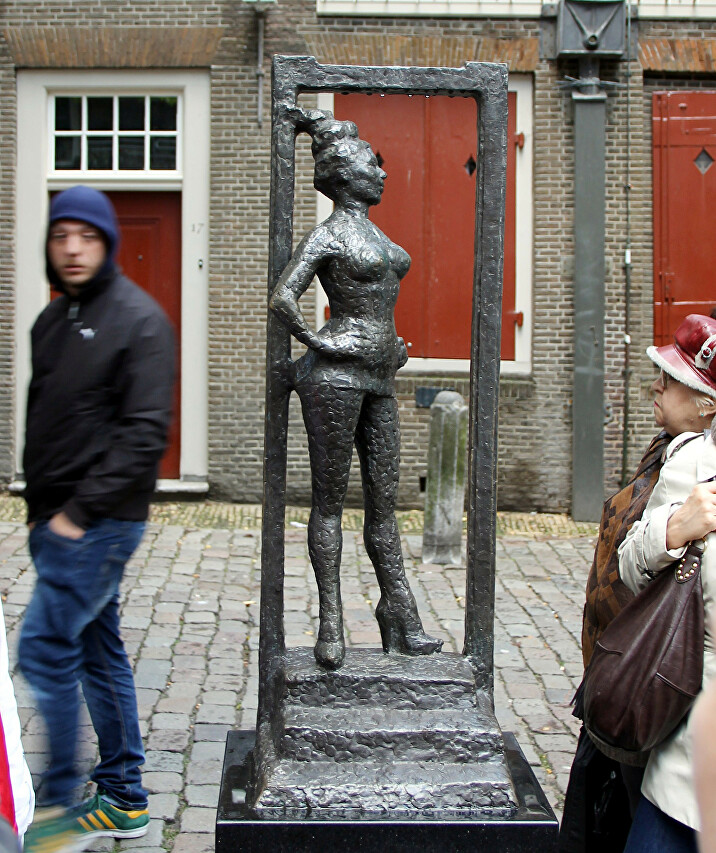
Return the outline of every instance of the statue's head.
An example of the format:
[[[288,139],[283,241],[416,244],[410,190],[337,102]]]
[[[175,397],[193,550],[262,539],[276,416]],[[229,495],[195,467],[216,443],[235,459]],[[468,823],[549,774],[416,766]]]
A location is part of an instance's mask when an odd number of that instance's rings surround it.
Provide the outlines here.
[[[350,186],[359,177],[358,170],[365,160],[380,173],[380,186],[375,198],[368,199],[373,203],[379,201],[382,190],[382,181],[385,175],[378,165],[368,143],[359,137],[357,127],[354,122],[337,120],[330,111],[311,110],[307,111],[299,110],[297,128],[306,132],[312,137],[312,152],[315,162],[314,187],[333,201],[337,201],[342,188]]]

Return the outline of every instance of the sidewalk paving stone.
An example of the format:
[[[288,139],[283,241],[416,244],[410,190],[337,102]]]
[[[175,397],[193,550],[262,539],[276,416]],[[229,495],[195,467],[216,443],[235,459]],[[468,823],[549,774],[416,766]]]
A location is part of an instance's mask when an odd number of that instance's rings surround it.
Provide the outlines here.
[[[101,839],[91,849],[97,853],[137,850],[146,853],[208,853],[213,850],[214,823],[226,734],[233,727],[254,728],[257,707],[260,561],[260,507],[206,502],[156,504],[144,541],[128,565],[123,585],[123,632],[134,663],[147,760],[144,777],[153,817],[147,837],[123,842]],[[591,564],[596,526],[577,524],[566,516],[498,513],[495,627],[495,707],[501,726],[514,732],[556,812],[560,814],[578,728],[568,703],[581,677],[581,616],[587,572]],[[23,501],[0,495],[0,591],[3,595],[8,641],[28,762],[35,775],[46,767],[44,728],[29,690],[16,668],[16,651],[22,615],[35,580],[27,549]],[[446,650],[461,651],[464,633],[465,568],[421,564],[422,512],[399,512],[407,571],[426,629],[444,638]],[[362,541],[362,512],[347,510],[345,515],[342,586],[349,643],[378,647],[381,640],[373,614],[380,593]],[[312,646],[317,629],[317,597],[306,545],[307,508],[286,508],[286,630],[291,643]],[[87,719],[83,718],[82,765],[90,767],[96,758],[94,735]]]
[[[146,762],[144,768],[144,772],[159,771],[167,771],[181,774],[183,771],[183,756],[179,753],[168,751],[146,750]]]
[[[173,846],[170,849],[175,853],[214,853],[214,840],[213,833],[193,833],[185,832],[176,836]]]
[[[216,808],[218,802],[219,792],[219,785],[203,784],[198,784],[194,785],[187,785],[185,789],[184,794],[188,806],[203,806]]]
[[[154,817],[162,819],[168,823],[174,822],[179,805],[179,795],[167,793],[149,794],[149,808],[150,814]]]
[[[184,811],[181,816],[181,825],[182,831],[197,833],[214,833],[216,817],[216,806],[212,807],[213,808],[189,806]]]
[[[144,772],[142,777],[144,786],[150,793],[173,793],[180,792],[183,788],[184,782],[182,773],[178,772],[152,771]]]
[[[187,731],[169,730],[151,731],[146,743],[146,747],[161,750],[168,750],[180,752],[184,752],[191,738],[191,732]]]

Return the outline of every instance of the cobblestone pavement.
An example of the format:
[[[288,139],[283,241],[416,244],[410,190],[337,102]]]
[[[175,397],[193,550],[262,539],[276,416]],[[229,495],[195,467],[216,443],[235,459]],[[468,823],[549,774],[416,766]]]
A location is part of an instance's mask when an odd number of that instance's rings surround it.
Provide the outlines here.
[[[254,728],[257,684],[260,511],[255,507],[201,503],[157,505],[140,549],[130,562],[123,586],[123,634],[134,663],[140,713],[147,752],[144,781],[150,792],[151,826],[146,838],[116,843],[106,838],[95,843],[91,850],[196,853],[214,850],[214,822],[226,733],[231,727]],[[579,638],[585,581],[593,549],[595,526],[574,524],[567,517],[500,513],[497,555],[495,648],[495,705],[500,725],[515,734],[555,810],[559,815],[578,730],[568,704],[581,676]],[[462,650],[465,569],[421,564],[420,513],[402,513],[400,518],[408,573],[427,631],[446,639],[446,650]],[[0,501],[0,591],[3,595],[12,669],[22,614],[34,584],[20,500],[3,497]],[[346,518],[342,579],[347,637],[352,645],[380,646],[379,635],[372,612],[378,597],[377,584],[358,532],[361,513],[349,512]],[[286,538],[286,627],[288,645],[312,645],[317,627],[317,598],[305,544],[305,510],[290,510]],[[28,761],[34,774],[45,766],[42,724],[22,676],[14,674]],[[83,760],[88,767],[96,757],[92,729],[86,719],[83,729]]]

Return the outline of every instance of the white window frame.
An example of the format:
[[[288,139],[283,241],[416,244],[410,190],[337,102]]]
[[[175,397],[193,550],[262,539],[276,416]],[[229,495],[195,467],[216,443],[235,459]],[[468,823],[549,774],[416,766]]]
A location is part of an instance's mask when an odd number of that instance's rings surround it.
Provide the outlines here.
[[[16,248],[15,323],[16,349],[16,470],[21,473],[27,387],[30,377],[30,328],[49,299],[44,260],[45,225],[48,213],[48,193],[82,183],[101,190],[171,190],[182,192],[181,303],[181,432],[180,477],[182,490],[205,490],[208,466],[208,295],[210,132],[210,75],[204,70],[136,71],[49,71],[32,69],[17,72],[17,183],[15,227]],[[51,94],[91,95],[176,94],[184,103],[176,146],[183,149],[183,161],[192,165],[186,172],[141,172],[53,171],[51,158]]]
[[[508,82],[508,89],[517,93],[516,132],[524,134],[524,146],[516,149],[515,179],[516,231],[516,277],[515,310],[523,314],[523,325],[515,327],[515,360],[501,360],[500,375],[526,375],[531,374],[532,328],[533,250],[533,81],[531,75],[510,74]],[[443,374],[469,374],[470,359],[409,358],[407,364],[400,370],[400,374],[428,373]],[[316,303],[316,328],[325,324],[325,311],[328,301],[324,291],[317,280]],[[332,202],[321,194],[317,193],[317,222],[324,221],[332,210]],[[318,97],[318,108],[332,110],[334,101],[332,93],[321,93]]]
[[[429,17],[455,17],[540,18],[543,5],[554,5],[553,0],[548,0],[543,4],[542,0],[316,0],[317,15],[365,16],[370,17],[392,16]],[[631,0],[631,6],[639,18],[654,19],[716,19],[716,0]]]
[[[647,19],[711,19],[716,18],[716,2],[712,0],[631,0],[631,8],[635,11],[638,18]]]
[[[110,130],[88,130],[87,122],[86,98],[97,96],[96,92],[52,91],[48,100],[48,125],[50,129],[51,139],[48,148],[48,174],[50,179],[97,180],[104,178],[119,177],[126,179],[167,177],[182,178],[183,130],[183,98],[181,92],[176,90],[170,91],[104,93],[113,98],[115,115],[118,111],[117,99],[128,94],[145,98],[145,110],[144,129],[140,131],[119,130],[117,127]],[[85,148],[84,140],[94,137],[111,137],[116,142],[119,137],[129,137],[142,138],[144,142],[144,156],[145,168],[141,170],[119,170],[118,165],[118,144],[113,144],[113,167],[109,170],[91,170],[85,167],[78,170],[55,169],[55,151],[52,142],[57,138],[79,136],[82,141],[81,148],[84,157]],[[152,96],[159,97],[168,96],[177,98],[177,130],[167,131],[150,130],[150,100]],[[55,101],[56,97],[83,97],[81,128],[77,130],[55,130]],[[176,167],[172,170],[150,170],[150,137],[176,138]]]
[[[540,18],[542,8],[542,0],[317,0],[317,15],[390,16],[400,16],[423,17],[427,16],[454,17],[523,17]]]

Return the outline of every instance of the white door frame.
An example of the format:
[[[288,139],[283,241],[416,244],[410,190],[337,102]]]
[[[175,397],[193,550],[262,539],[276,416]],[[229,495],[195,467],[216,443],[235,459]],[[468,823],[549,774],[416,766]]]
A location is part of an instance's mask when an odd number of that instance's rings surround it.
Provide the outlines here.
[[[30,330],[35,319],[49,299],[44,260],[45,225],[48,213],[48,192],[81,183],[103,190],[172,190],[182,192],[181,300],[182,304],[181,357],[181,441],[180,474],[182,490],[206,490],[208,460],[208,278],[210,174],[210,82],[207,70],[180,71],[68,71],[22,70],[17,72],[17,165],[15,225],[16,267],[15,294],[16,388],[15,401],[16,472],[22,471],[27,386],[30,378]],[[184,146],[177,173],[119,175],[107,173],[59,173],[51,171],[49,112],[50,95],[57,93],[95,94],[112,93],[147,94],[159,91],[177,93],[182,99],[178,145]]]

